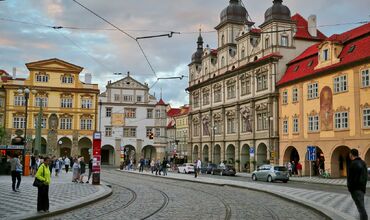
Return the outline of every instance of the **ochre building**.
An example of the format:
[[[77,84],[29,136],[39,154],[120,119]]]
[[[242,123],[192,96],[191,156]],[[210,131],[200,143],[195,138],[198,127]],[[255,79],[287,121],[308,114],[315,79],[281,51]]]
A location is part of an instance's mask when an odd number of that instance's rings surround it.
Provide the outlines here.
[[[310,47],[289,63],[285,74],[278,84],[280,97],[279,102],[280,164],[290,161],[300,161],[303,166],[303,175],[309,175],[310,166],[307,160],[307,146],[316,146],[317,152],[317,160],[312,163],[312,174],[318,174],[318,169],[327,170],[333,177],[346,176],[349,162],[348,154],[351,148],[358,149],[362,158],[370,165],[370,41],[370,23],[341,34],[336,34]]]

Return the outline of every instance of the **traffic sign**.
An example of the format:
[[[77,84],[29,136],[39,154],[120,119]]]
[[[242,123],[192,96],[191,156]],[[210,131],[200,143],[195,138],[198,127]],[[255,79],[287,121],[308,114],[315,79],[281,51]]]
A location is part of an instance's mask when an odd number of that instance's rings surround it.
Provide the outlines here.
[[[307,157],[308,161],[315,161],[316,159],[316,147],[314,146],[307,146],[307,151],[308,159]]]
[[[255,155],[255,149],[252,147],[249,149],[250,157],[254,157]]]

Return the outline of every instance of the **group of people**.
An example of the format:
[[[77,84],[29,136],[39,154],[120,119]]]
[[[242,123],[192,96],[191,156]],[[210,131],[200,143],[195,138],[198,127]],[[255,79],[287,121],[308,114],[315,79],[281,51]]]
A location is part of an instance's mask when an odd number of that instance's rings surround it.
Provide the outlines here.
[[[150,169],[152,173],[153,174],[157,175],[159,174],[160,176],[163,171],[163,176],[167,176],[167,169],[170,167],[169,162],[165,157],[164,157],[162,161],[159,160],[159,159],[155,161],[153,158],[150,162]]]
[[[287,162],[285,165],[285,166],[287,169],[289,173],[289,176],[295,176],[302,177],[302,165],[299,161],[295,162],[294,160],[290,162]]]
[[[84,158],[85,157],[75,157],[74,159],[73,157],[72,167],[73,173],[72,182],[79,183],[84,183],[84,178],[86,175],[86,164]],[[88,163],[88,178],[86,182],[87,183],[89,183],[92,173],[92,159],[90,159]]]

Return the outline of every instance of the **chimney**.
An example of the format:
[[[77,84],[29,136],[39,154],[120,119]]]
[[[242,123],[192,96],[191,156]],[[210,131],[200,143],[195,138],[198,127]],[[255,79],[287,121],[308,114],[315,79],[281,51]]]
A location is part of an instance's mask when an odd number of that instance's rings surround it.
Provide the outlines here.
[[[317,37],[317,19],[316,15],[310,15],[308,18],[308,30],[309,34],[313,37]]]
[[[13,79],[16,79],[16,67],[13,67]]]
[[[91,73],[86,73],[85,76],[85,83],[87,84],[91,84],[92,78],[92,77]]]
[[[130,77],[130,71],[128,71],[127,74],[128,77]]]

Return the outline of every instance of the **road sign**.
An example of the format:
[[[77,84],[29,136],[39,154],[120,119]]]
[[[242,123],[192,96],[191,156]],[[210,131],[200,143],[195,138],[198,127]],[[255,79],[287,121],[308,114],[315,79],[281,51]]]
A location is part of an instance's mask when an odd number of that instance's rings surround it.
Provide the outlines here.
[[[255,155],[255,149],[252,147],[249,149],[250,157],[254,157]]]
[[[315,161],[316,159],[316,147],[314,146],[307,146],[307,151],[308,159],[307,157],[308,161]]]

